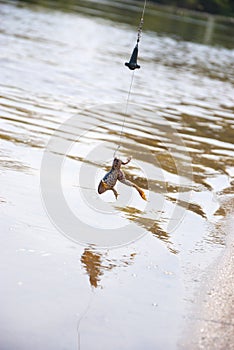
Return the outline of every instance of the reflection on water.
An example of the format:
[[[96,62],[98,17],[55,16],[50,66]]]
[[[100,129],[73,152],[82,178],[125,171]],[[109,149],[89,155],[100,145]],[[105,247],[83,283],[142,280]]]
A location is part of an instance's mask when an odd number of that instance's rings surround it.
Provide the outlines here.
[[[81,262],[86,272],[89,277],[90,286],[96,288],[101,285],[101,278],[105,271],[110,271],[117,267],[126,267],[132,264],[134,260],[136,253],[131,253],[128,257],[126,255],[119,259],[109,259],[107,253],[98,252],[91,248],[85,248],[83,253],[81,257]]]
[[[233,69],[234,57],[233,24],[211,16],[199,18],[166,12],[149,4],[146,13],[143,36],[140,47],[139,62],[142,68],[135,74],[131,100],[133,107],[126,116],[126,123],[120,156],[124,159],[130,155],[134,159],[126,168],[126,177],[150,193],[150,202],[146,208],[142,208],[141,198],[134,197],[130,205],[120,201],[130,189],[121,187],[121,198],[109,204],[127,225],[131,223],[140,232],[148,234],[133,247],[125,247],[126,252],[98,250],[94,247],[78,247],[82,269],[88,277],[91,287],[104,293],[104,300],[98,298],[93,320],[97,321],[99,315],[110,330],[110,336],[101,337],[94,323],[92,329],[95,339],[116,339],[117,348],[125,349],[127,342],[121,343],[113,330],[120,329],[131,342],[133,349],[142,339],[142,325],[148,333],[149,347],[175,349],[172,343],[180,332],[178,319],[184,310],[178,301],[183,299],[188,290],[194,290],[194,281],[184,292],[181,286],[184,272],[192,281],[193,272],[207,267],[224,243],[225,237],[220,222],[233,208],[234,163],[233,132],[234,118]],[[0,98],[0,124],[1,230],[4,235],[4,242],[10,242],[4,253],[11,251],[17,271],[8,281],[5,306],[11,305],[12,291],[17,291],[17,305],[25,305],[24,295],[34,295],[36,300],[41,284],[34,294],[32,279],[35,274],[29,267],[34,266],[39,277],[42,260],[15,255],[16,250],[49,243],[54,254],[45,267],[53,266],[54,271],[45,270],[43,285],[57,276],[59,280],[58,289],[63,291],[63,284],[67,289],[60,297],[74,303],[74,309],[78,307],[74,298],[67,291],[77,287],[79,281],[78,295],[85,300],[87,291],[82,288],[82,272],[77,276],[77,257],[71,262],[71,250],[63,241],[59,247],[59,237],[50,224],[40,202],[39,181],[40,164],[43,152],[51,136],[69,118],[77,116],[79,128],[69,125],[58,133],[60,139],[74,141],[74,146],[66,156],[70,181],[65,181],[64,192],[69,194],[71,208],[77,208],[78,168],[83,165],[92,167],[97,173],[108,170],[117,145],[131,76],[124,63],[129,56],[136,38],[135,32],[141,9],[136,1],[20,1],[16,2],[0,1],[0,40],[2,49],[0,55],[1,94]],[[90,159],[86,156],[91,147],[103,142],[109,155],[109,159]],[[115,314],[126,313],[126,325],[119,315],[119,323],[112,318],[106,321],[104,313],[108,307]],[[62,300],[51,295],[48,305],[55,305],[54,314]],[[85,186],[92,199],[97,200],[96,186]],[[15,321],[16,333],[25,332],[24,322]],[[129,300],[133,300],[131,312],[125,313]],[[6,259],[5,271],[9,271],[12,262]],[[128,335],[124,333],[132,324],[135,328]],[[165,336],[165,330],[170,328],[170,337]],[[66,341],[74,336],[67,332]],[[142,319],[148,321],[147,326],[141,324]],[[28,283],[16,284],[25,278]],[[41,325],[35,324],[35,330],[40,330]],[[28,348],[19,340],[23,350]],[[60,331],[65,326],[56,324]],[[27,317],[23,311],[19,318]],[[7,345],[9,340],[3,329]],[[159,332],[155,341],[155,328]],[[146,339],[142,347],[148,348]],[[120,280],[119,273],[123,287],[119,289]],[[4,328],[10,325],[4,320]],[[111,223],[107,216],[105,224]],[[67,318],[59,314],[58,319]],[[44,292],[39,295],[43,301]]]
[[[93,252],[87,249],[85,249],[83,254],[81,258],[81,262],[85,268],[86,270],[86,272],[89,277],[90,284],[91,286],[96,288],[97,287],[99,282],[100,282],[100,278],[103,273],[103,269],[101,265],[101,256],[100,254],[96,254]]]

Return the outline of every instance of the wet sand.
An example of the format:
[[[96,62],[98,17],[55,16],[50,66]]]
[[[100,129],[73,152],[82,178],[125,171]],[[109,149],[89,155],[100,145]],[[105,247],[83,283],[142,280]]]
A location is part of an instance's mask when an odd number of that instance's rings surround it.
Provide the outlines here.
[[[227,238],[227,245],[223,254],[211,268],[209,275],[204,284],[195,304],[195,311],[191,317],[189,322],[190,324],[186,339],[179,348],[186,349],[226,350],[233,349],[234,341],[234,215],[230,215],[222,228],[226,232]]]

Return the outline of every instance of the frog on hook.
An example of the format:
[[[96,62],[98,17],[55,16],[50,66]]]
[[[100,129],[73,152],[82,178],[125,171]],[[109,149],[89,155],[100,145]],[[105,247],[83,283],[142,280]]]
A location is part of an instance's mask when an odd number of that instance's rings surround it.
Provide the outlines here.
[[[138,192],[142,198],[142,199],[146,200],[146,197],[144,191],[136,185],[130,181],[126,179],[124,173],[120,170],[121,166],[121,165],[125,165],[129,163],[131,159],[132,158],[128,158],[126,162],[121,161],[119,158],[115,157],[113,161],[111,170],[106,174],[100,182],[98,188],[98,193],[101,194],[107,191],[108,190],[112,190],[117,200],[118,194],[114,187],[118,179],[121,183],[122,183],[128,186],[135,187]]]

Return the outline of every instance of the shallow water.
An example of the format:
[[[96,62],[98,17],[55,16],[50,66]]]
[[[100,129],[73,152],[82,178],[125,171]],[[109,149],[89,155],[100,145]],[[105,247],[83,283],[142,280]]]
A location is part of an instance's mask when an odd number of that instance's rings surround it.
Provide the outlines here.
[[[58,2],[5,2],[0,2],[0,72],[1,80],[0,169],[1,187],[0,200],[1,212],[1,322],[0,337],[3,349],[94,349],[162,349],[176,349],[194,300],[194,296],[206,269],[224,248],[225,236],[220,223],[231,209],[230,201],[233,197],[233,135],[234,105],[233,82],[234,44],[231,23],[209,17],[209,19],[181,16],[149,7],[145,19],[144,31],[140,45],[139,61],[141,69],[135,72],[119,155],[125,160],[130,155],[133,159],[125,168],[126,176],[145,190],[148,199],[145,203],[136,192],[123,185],[118,186],[119,197],[116,202],[111,192],[98,197],[96,190],[98,183],[111,164],[113,154],[119,143],[122,124],[126,109],[126,100],[132,74],[123,64],[129,57],[135,43],[137,26],[141,8],[135,2],[111,1],[79,1],[62,5]]]

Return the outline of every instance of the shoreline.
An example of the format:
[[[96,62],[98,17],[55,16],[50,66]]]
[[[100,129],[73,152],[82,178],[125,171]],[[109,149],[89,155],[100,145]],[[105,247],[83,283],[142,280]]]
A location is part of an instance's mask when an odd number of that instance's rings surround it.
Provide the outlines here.
[[[196,350],[200,349],[209,350],[229,350],[233,349],[234,333],[234,219],[232,210],[228,215],[223,224],[223,229],[226,234],[226,245],[223,252],[207,271],[205,279],[200,286],[200,290],[196,299],[193,309],[188,316],[188,326],[182,339],[179,343],[178,349],[185,350]]]
[[[171,5],[162,4],[151,1],[149,2],[150,6],[166,11],[170,13],[174,13],[174,14],[183,16],[185,15],[205,19],[205,20],[211,17],[215,18],[217,20],[223,21],[231,23],[234,23],[234,17],[225,15],[211,13],[204,11],[200,11],[183,7],[179,7]]]

